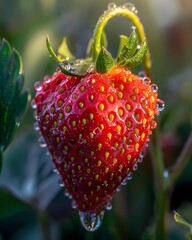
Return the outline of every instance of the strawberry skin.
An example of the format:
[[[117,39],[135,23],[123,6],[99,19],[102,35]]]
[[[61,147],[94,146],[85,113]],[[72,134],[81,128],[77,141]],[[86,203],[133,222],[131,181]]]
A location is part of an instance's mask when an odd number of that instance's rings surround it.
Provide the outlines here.
[[[132,171],[136,169],[140,154],[147,145],[151,131],[157,125],[153,118],[159,112],[155,105],[158,103],[157,94],[150,82],[150,79],[146,78],[145,81],[125,68],[117,67],[105,74],[100,74],[96,72],[91,72],[81,77],[73,76],[68,76],[58,70],[52,77],[46,77],[41,86],[37,89],[35,100],[37,106],[36,117],[42,135],[51,154],[54,163],[64,183],[66,189],[72,197],[78,208],[81,212],[99,213],[106,207],[118,187]]]

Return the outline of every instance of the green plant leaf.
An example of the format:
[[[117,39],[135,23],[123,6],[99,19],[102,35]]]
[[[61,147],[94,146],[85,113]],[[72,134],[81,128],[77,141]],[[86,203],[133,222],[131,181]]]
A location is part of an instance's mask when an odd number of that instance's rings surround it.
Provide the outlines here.
[[[61,44],[58,49],[58,58],[62,61],[67,59],[72,60],[76,59],[75,58],[69,49],[67,42],[67,38],[65,37],[64,37]]]
[[[114,66],[114,62],[113,58],[109,52],[108,52],[103,46],[98,56],[96,63],[96,71],[99,73],[106,73],[110,71]]]
[[[120,35],[119,38],[119,47],[117,57],[118,59],[118,55],[119,56],[122,49],[124,47],[128,40],[128,37],[125,35]]]
[[[15,49],[11,49],[10,43],[4,39],[0,41],[0,114],[0,150],[3,152],[8,146],[12,140],[14,136],[16,129],[17,125],[19,125],[20,119],[25,111],[28,100],[28,93],[26,92],[22,93],[24,81],[21,57]]]
[[[147,43],[145,42],[144,41],[140,48],[134,56],[125,62],[124,62],[122,66],[130,68],[133,68],[137,66],[143,62],[143,60],[147,53],[148,49]]]
[[[125,62],[129,60],[135,53],[137,49],[138,43],[138,37],[135,31],[133,31],[129,37],[127,41],[122,48],[117,58],[117,64],[120,65]]]
[[[188,229],[188,232],[187,237],[190,239],[192,239],[192,224],[188,223],[180,214],[175,211],[174,212],[174,220],[179,224],[183,226]]]

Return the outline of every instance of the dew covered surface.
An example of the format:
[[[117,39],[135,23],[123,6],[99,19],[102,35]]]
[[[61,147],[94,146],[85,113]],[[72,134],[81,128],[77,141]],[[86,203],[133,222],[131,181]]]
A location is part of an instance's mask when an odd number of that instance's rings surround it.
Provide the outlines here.
[[[89,73],[82,77],[76,77],[66,76],[58,70],[51,78],[47,76],[41,86],[37,84],[35,101],[37,106],[36,113],[36,118],[41,132],[45,142],[51,154],[56,167],[61,175],[64,184],[80,211],[94,213],[99,213],[105,208],[120,184],[125,185],[131,177],[131,172],[137,169],[137,164],[143,160],[143,150],[147,147],[151,130],[157,126],[154,120],[155,114],[159,114],[160,109],[155,106],[159,103],[156,89],[152,91],[150,80],[143,75],[140,77],[134,75],[128,70],[120,68],[116,68],[108,74]]]

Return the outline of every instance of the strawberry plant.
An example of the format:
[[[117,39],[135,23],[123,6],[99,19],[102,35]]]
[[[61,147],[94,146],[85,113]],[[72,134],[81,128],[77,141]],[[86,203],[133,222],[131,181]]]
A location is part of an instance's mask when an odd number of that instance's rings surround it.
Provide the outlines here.
[[[36,141],[31,143],[31,135],[23,139],[19,137],[16,143],[17,147],[21,153],[23,161],[18,158],[6,166],[0,178],[0,195],[3,204],[0,204],[0,231],[1,229],[1,218],[12,213],[16,209],[27,211],[29,216],[33,212],[32,218],[38,219],[41,230],[42,239],[48,240],[55,239],[53,232],[59,232],[63,229],[76,229],[76,224],[71,228],[72,217],[68,205],[68,199],[76,217],[79,213],[80,224],[85,228],[78,231],[82,231],[86,239],[91,238],[97,239],[100,229],[104,229],[101,224],[107,219],[109,225],[115,221],[110,219],[108,210],[112,209],[114,198],[119,199],[121,204],[124,189],[131,188],[131,179],[140,178],[134,174],[149,152],[152,162],[154,193],[154,208],[152,224],[145,224],[145,228],[150,225],[145,231],[142,239],[168,239],[168,227],[167,223],[171,191],[176,181],[184,169],[191,155],[192,134],[188,133],[188,139],[175,162],[171,167],[167,168],[162,151],[159,134],[159,116],[166,106],[160,96],[158,87],[151,73],[151,63],[149,47],[145,32],[134,5],[129,3],[119,6],[114,3],[110,3],[107,10],[102,14],[97,23],[92,36],[88,44],[85,58],[76,58],[69,48],[65,37],[56,54],[47,36],[46,41],[48,53],[52,58],[49,63],[56,68],[53,72],[34,84],[35,93],[31,103],[35,119],[34,128],[39,135],[38,145],[42,148],[36,147]],[[0,45],[0,159],[2,165],[2,159],[13,138],[27,104],[29,97],[28,93],[22,90],[24,81],[20,54],[12,48],[6,40],[1,40]],[[132,26],[130,35],[119,35],[119,46],[116,57],[109,52],[107,37],[104,30],[110,20],[117,16],[122,16],[131,21]],[[175,212],[175,220],[190,230],[189,237],[191,237],[191,225]],[[122,233],[118,235],[114,229],[109,231],[113,239],[128,239]],[[136,209],[140,199],[139,192],[142,179],[138,179],[138,197],[131,208]],[[63,217],[67,217],[61,227],[57,218],[59,214]],[[13,204],[12,208],[6,205],[6,198]],[[102,232],[101,237],[105,236],[106,232]],[[26,145],[21,151],[22,145]],[[143,65],[143,69],[138,71]]]

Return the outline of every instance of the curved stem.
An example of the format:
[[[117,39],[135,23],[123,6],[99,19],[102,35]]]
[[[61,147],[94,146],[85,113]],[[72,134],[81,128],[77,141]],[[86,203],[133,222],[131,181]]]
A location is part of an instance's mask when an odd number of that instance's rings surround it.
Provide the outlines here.
[[[131,20],[131,21],[136,28],[138,32],[139,38],[141,42],[146,41],[146,37],[143,26],[139,18],[136,14],[125,7],[115,7],[117,8],[110,9],[104,12],[104,13],[99,19],[95,28],[95,29],[93,37],[93,61],[97,61],[96,60],[101,49],[101,45],[100,42],[103,30],[109,20],[115,16],[122,15],[120,16],[124,16]],[[144,67],[147,75],[150,76],[151,76],[151,63],[149,51],[144,60]]]

